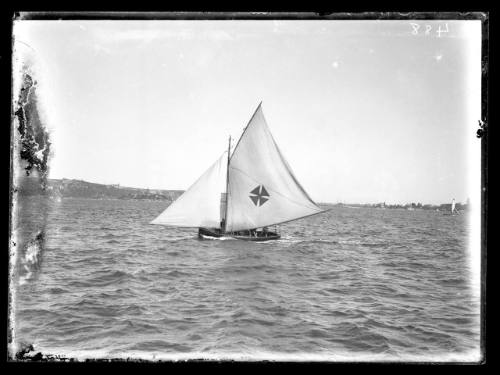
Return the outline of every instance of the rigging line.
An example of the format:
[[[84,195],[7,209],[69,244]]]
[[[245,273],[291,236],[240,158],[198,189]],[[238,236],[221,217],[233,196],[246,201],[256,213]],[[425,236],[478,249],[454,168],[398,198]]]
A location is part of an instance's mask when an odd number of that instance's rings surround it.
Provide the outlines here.
[[[307,215],[281,222],[269,224],[266,226],[278,225],[301,219],[304,218],[316,215],[333,210],[330,208],[331,209],[322,210],[318,212],[317,212]]]
[[[274,139],[274,138],[271,133],[270,135],[271,139],[272,140],[277,151],[280,157],[282,162],[285,166],[290,176],[297,185],[302,192],[308,199],[309,201],[315,205],[317,204],[311,199],[311,198],[308,193],[307,193],[299,182],[296,178],[290,166],[284,157],[282,153]]]
[[[311,208],[312,207],[306,206],[290,198],[275,190],[271,188],[266,188],[273,192],[294,203],[300,206],[307,208]],[[237,168],[233,166],[228,167],[235,170],[245,175],[260,185],[262,183],[243,171],[238,168]],[[317,205],[313,202],[316,207],[316,208],[320,209]]]
[[[240,142],[247,130],[252,121],[256,114],[259,108],[261,107],[262,101],[261,101],[248,122],[245,128],[236,145],[233,150],[231,157],[234,155]]]

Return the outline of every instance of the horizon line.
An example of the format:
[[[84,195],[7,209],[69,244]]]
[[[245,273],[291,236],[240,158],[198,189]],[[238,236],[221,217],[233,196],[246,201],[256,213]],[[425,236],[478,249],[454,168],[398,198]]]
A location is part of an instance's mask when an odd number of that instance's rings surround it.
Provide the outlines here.
[[[451,204],[451,199],[450,202],[440,203],[432,204],[434,203],[425,203],[416,201],[403,203],[397,202],[388,203],[385,201],[358,202],[350,202],[342,201],[332,202],[316,201],[317,204],[341,204],[345,205],[374,204],[384,204],[385,206],[390,205],[407,205],[416,204],[420,203],[422,206],[426,205],[437,206],[435,205]],[[117,185],[124,188],[136,189],[153,190],[180,191],[186,191],[186,189],[157,188],[143,187],[137,187],[121,185],[120,183],[109,183],[95,182],[81,179],[77,178],[72,178],[63,177],[59,178],[46,178],[49,180],[72,180],[95,184],[100,185],[110,186]],[[25,175],[19,177],[34,178],[40,178],[37,176],[23,176]],[[457,204],[467,204],[467,202],[461,202],[455,199]]]

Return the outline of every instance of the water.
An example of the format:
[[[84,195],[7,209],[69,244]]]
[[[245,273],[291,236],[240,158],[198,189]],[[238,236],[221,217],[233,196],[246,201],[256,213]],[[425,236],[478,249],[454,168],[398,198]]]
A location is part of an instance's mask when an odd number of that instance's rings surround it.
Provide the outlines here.
[[[470,286],[471,271],[468,260],[468,221],[466,215],[447,216],[435,211],[414,211],[337,207],[326,213],[280,226],[282,240],[260,243],[231,240],[198,240],[196,229],[179,229],[148,225],[166,206],[166,202],[111,200],[65,199],[59,202],[29,198],[20,202],[18,235],[19,257],[13,286],[16,290],[15,342],[30,343],[43,354],[58,354],[80,358],[86,357],[177,358],[250,358],[356,360],[424,360],[477,359],[479,351],[479,299]],[[39,230],[44,230],[44,241],[31,241]]]

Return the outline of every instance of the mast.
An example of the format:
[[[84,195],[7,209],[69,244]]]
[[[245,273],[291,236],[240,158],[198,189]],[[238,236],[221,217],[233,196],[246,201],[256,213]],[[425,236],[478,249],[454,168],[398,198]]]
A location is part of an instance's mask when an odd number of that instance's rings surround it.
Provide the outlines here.
[[[227,159],[227,164],[226,183],[226,197],[224,221],[224,225],[223,232],[227,231],[226,230],[227,223],[228,205],[228,195],[229,175],[229,170],[230,154],[231,140],[231,136],[229,136],[228,154]]]

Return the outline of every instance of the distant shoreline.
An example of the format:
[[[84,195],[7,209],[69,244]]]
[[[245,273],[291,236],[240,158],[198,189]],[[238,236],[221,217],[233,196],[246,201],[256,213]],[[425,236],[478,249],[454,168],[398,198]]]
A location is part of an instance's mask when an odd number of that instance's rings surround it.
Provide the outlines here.
[[[448,212],[446,211],[451,211],[451,203],[447,203],[436,205],[416,203],[400,204],[395,204],[391,205],[383,203],[350,204],[344,203],[317,203],[322,205],[338,206],[357,209],[358,208],[375,208],[384,210],[385,209],[390,209],[409,210],[411,211],[416,210],[420,211],[424,210],[439,211]],[[455,209],[459,211],[465,211],[469,208],[467,204],[456,203]]]
[[[185,190],[169,190],[125,187],[118,184],[113,184],[109,185],[89,182],[75,179],[48,179],[45,188],[41,185],[40,180],[36,177],[32,177],[22,176],[14,187],[14,190],[21,196],[48,196],[54,198],[74,198],[126,200],[132,199],[139,200],[148,200],[153,201],[164,200],[172,202],[178,198]],[[391,209],[418,210],[451,211],[451,203],[435,204],[409,203],[404,204],[368,203],[340,203],[316,202],[320,205],[333,206],[341,206],[351,208],[368,208]],[[464,211],[468,209],[468,204],[456,203],[456,210]]]
[[[347,208],[354,209],[369,208],[382,210],[387,209],[396,210],[423,211],[434,211],[447,212],[452,209],[443,208],[439,205],[431,206],[434,208],[418,208],[412,209],[405,206],[391,207],[380,207],[375,204],[357,204],[353,205],[337,203],[326,203],[322,202],[317,204],[320,206],[330,206]],[[74,199],[97,200],[136,200],[147,201],[152,202],[160,200],[170,200],[167,198],[163,199],[147,198],[143,198],[123,197],[119,198],[105,197],[100,197],[68,196],[60,197],[44,194],[34,194],[32,195],[25,195],[31,197],[40,197],[44,196],[51,199],[55,200],[59,198],[62,199]],[[464,211],[467,209],[458,209],[458,211]],[[443,206],[447,206],[444,203]]]
[[[109,185],[86,182],[82,180],[66,179],[48,179],[44,187],[37,177],[28,177],[22,176],[14,186],[14,191],[20,196],[46,196],[54,199],[63,198],[109,199],[162,200],[170,201],[171,202],[178,198],[183,192],[182,190],[171,190],[149,189],[131,188],[118,185]]]

